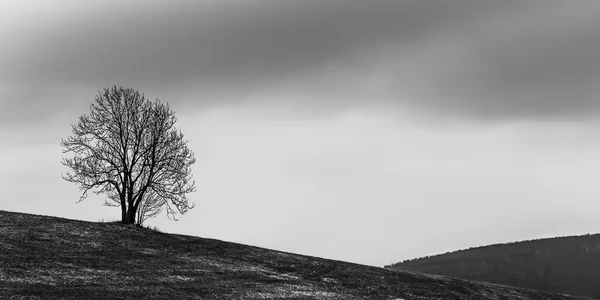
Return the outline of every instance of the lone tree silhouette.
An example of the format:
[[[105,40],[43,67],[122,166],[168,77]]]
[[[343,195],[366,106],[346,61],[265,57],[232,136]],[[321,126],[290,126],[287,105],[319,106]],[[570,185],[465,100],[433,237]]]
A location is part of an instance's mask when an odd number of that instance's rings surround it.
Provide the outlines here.
[[[141,225],[147,218],[155,216],[165,208],[168,217],[175,219],[175,213],[184,214],[195,206],[188,203],[187,194],[196,190],[190,167],[195,161],[194,154],[187,146],[187,141],[183,139],[183,134],[175,128],[176,118],[169,106],[156,100],[151,101],[138,91],[133,89],[114,86],[100,91],[91,107],[91,112],[80,117],[78,123],[72,126],[72,136],[61,140],[64,154],[73,153],[73,157],[63,158],[62,164],[70,168],[70,171],[62,176],[64,180],[77,184],[82,192],[78,203],[86,199],[89,191],[98,194],[103,193],[107,195],[104,205],[121,207],[122,223]]]

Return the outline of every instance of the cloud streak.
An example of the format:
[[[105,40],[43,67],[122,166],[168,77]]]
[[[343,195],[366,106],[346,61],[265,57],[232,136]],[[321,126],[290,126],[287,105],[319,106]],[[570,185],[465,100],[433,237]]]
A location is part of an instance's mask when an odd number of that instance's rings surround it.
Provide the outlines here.
[[[123,4],[113,1],[90,5],[70,2],[45,14],[35,10],[22,9],[20,17],[5,21],[13,43],[0,52],[1,79],[5,84],[0,93],[2,105],[10,105],[13,111],[4,110],[1,116],[6,123],[25,113],[24,105],[39,107],[39,113],[64,109],[74,105],[74,99],[85,94],[88,103],[94,92],[107,85],[120,84],[156,91],[183,105],[221,105],[226,98],[233,103],[240,102],[248,94],[282,90],[292,93],[330,93],[339,97],[305,99],[301,106],[317,111],[324,109],[343,109],[357,105],[371,105],[418,111],[426,115],[439,115],[482,120],[578,118],[599,115],[600,109],[596,82],[600,76],[600,23],[595,20],[600,8],[595,1],[580,1],[575,4],[567,4],[561,1],[517,1],[433,0],[405,1],[377,0],[366,2],[357,0],[297,1],[255,0],[251,1],[226,1],[130,2]],[[377,97],[352,98],[353,93],[358,90]],[[67,97],[56,92],[74,89],[80,92]],[[182,97],[184,93],[216,96],[212,97]],[[17,99],[20,104],[11,103],[7,99]],[[33,111],[31,119],[39,118]]]

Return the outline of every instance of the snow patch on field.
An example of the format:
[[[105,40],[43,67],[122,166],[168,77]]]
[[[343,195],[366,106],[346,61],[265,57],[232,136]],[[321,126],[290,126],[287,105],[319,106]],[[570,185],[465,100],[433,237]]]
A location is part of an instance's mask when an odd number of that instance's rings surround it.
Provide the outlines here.
[[[167,281],[171,282],[176,281],[190,281],[194,280],[194,278],[185,276],[175,275],[171,275],[165,278],[162,278],[161,281]]]
[[[299,297],[318,297],[318,299],[342,299],[342,295],[333,292],[323,291],[317,290],[311,287],[300,285],[296,285],[286,284],[286,285],[275,287],[272,291],[251,293],[250,293],[245,296],[249,299],[285,299],[289,298],[296,299]]]
[[[4,270],[0,269],[0,281],[13,283],[42,284],[53,285],[74,282],[79,282],[88,283],[98,278],[101,278],[108,275],[113,275],[115,272],[108,270],[104,270],[84,268],[80,268],[78,269],[57,271],[56,269],[39,269],[37,270],[33,269],[27,270],[18,274],[13,274],[17,271],[13,270],[10,275]]]
[[[160,251],[156,249],[147,248],[143,248],[145,249],[140,250],[141,253],[149,255],[155,255],[160,253]]]

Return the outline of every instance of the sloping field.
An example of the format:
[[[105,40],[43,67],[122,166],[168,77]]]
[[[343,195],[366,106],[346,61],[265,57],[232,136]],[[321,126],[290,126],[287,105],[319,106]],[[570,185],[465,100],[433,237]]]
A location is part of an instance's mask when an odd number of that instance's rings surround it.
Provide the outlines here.
[[[563,295],[408,272],[396,272],[380,268],[293,254],[211,239],[163,233],[142,228],[114,223],[97,223],[10,212],[0,211],[0,299],[44,299],[48,298],[67,299],[387,299],[585,299]]]

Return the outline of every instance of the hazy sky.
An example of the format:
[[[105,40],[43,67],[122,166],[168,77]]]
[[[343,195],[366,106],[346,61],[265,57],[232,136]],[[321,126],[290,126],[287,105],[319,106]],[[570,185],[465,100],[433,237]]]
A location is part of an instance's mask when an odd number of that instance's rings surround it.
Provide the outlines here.
[[[95,221],[119,219],[120,210],[101,206],[103,199],[94,196],[77,205],[78,187],[62,180],[60,139],[70,135],[70,125],[89,109],[98,90],[115,84],[138,89],[151,98],[168,102],[178,115],[178,122],[198,160],[192,169],[199,190],[189,197],[197,207],[174,223],[162,216],[148,223],[167,231],[220,239],[298,253],[380,266],[406,259],[492,243],[599,231],[600,223],[600,45],[600,1],[508,0],[214,0],[192,1],[5,1],[0,1],[0,188],[0,209]]]

